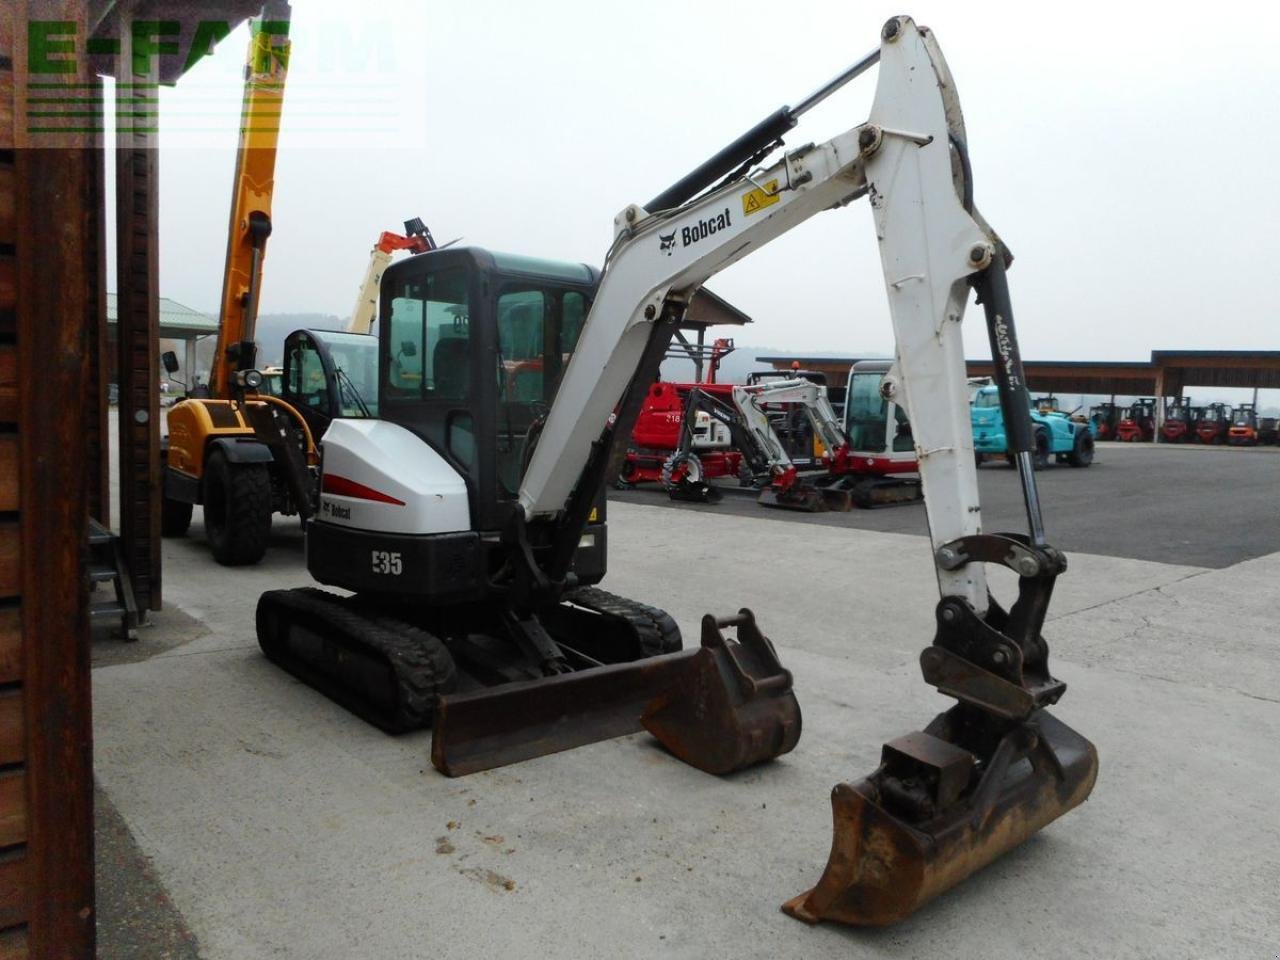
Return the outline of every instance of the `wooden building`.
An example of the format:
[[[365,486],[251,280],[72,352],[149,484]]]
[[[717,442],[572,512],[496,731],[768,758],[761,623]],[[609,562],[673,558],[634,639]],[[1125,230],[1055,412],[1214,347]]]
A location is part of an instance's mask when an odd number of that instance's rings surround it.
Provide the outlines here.
[[[223,36],[254,11],[253,3],[176,0],[162,4],[129,0],[8,0],[0,6],[0,958],[92,958],[94,953],[92,749],[86,561],[88,517],[108,517],[104,185],[101,73],[124,74],[143,84],[172,83],[186,70],[200,23],[222,22],[208,34]],[[119,523],[141,601],[152,608],[160,603],[157,311],[157,155],[153,132],[126,130],[117,146],[119,340],[122,500]],[[157,55],[131,60],[131,23],[163,16],[177,31]],[[86,108],[47,120],[57,99],[71,91]],[[158,106],[158,88],[139,89]]]

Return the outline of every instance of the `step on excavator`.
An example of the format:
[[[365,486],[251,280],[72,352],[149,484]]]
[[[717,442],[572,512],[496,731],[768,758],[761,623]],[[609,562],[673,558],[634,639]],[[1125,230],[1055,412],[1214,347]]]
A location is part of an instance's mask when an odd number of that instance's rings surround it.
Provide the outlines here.
[[[307,534],[307,565],[315,580],[353,592],[346,598],[311,589],[265,592],[257,607],[259,643],[269,658],[388,730],[433,724],[432,761],[445,774],[463,774],[646,728],[678,758],[718,774],[778,756],[796,745],[801,723],[790,676],[750,611],[702,619],[700,647],[686,650],[668,613],[600,590],[607,540],[604,493],[614,444],[624,441],[689,299],[707,279],[813,216],[867,197],[872,205],[896,343],[899,385],[913,428],[939,590],[935,636],[920,658],[925,681],[956,702],[923,729],[887,743],[877,770],[832,792],[835,834],[827,868],[815,886],[783,908],[800,920],[879,925],[897,921],[1085,800],[1098,772],[1094,746],[1047,711],[1066,690],[1050,673],[1042,626],[1065,556],[1046,541],[1035,478],[1029,406],[1006,277],[1009,250],[976,210],[963,121],[954,83],[932,34],[905,16],[886,22],[878,47],[796,106],[780,109],[653,200],[621,211],[602,270],[456,246],[410,257],[386,268],[380,294],[378,418],[335,420],[324,438],[320,509]],[[982,530],[960,324],[970,287],[982,302],[1028,521],[1028,533],[992,534]],[[879,62],[871,118],[826,142],[786,149],[782,140],[807,110]],[[516,344],[542,345],[536,392],[508,393]],[[986,567],[1008,567],[1018,576],[1018,598],[1007,611],[987,591]]]

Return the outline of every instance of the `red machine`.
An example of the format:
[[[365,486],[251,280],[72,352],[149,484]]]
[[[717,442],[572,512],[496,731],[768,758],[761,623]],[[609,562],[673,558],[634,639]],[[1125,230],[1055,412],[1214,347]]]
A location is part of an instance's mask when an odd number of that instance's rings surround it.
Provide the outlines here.
[[[1203,413],[1201,408],[1191,406],[1190,401],[1185,397],[1179,399],[1167,409],[1166,418],[1161,428],[1161,435],[1164,442],[1173,443],[1191,442],[1194,438],[1194,428]]]
[[[1155,427],[1155,398],[1143,398],[1123,410],[1116,431],[1116,440],[1128,442],[1150,442],[1154,439]]]
[[[1220,444],[1226,441],[1233,418],[1232,406],[1219,402],[1210,404],[1205,408],[1196,424],[1196,436],[1200,443],[1207,444]]]
[[[692,453],[677,464],[674,457],[680,447],[688,399],[693,390],[731,402],[733,386],[729,384],[703,383],[672,383],[660,381],[651,386],[637,419],[632,435],[632,442],[621,470],[621,479],[628,484],[647,482],[669,486],[684,479],[685,474],[697,473],[694,482],[723,477],[739,477],[743,466],[743,453],[735,448],[728,427],[721,421],[702,411],[697,413],[693,429]]]
[[[733,339],[719,338],[714,341],[709,359],[706,382],[697,383],[655,382],[650,388],[636,421],[627,455],[620,472],[622,483],[660,483],[669,488],[687,478],[694,482],[723,477],[743,477],[743,454],[735,445],[727,424],[704,411],[697,411],[692,427],[691,454],[676,457],[681,445],[688,400],[695,388],[704,395],[731,403],[732,384],[718,384],[716,380],[721,363],[734,349]]]

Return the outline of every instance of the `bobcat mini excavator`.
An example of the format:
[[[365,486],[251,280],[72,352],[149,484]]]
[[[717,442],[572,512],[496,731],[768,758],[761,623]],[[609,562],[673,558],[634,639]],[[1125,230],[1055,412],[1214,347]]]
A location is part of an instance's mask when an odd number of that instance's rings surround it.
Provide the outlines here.
[[[975,209],[963,121],[954,84],[933,35],[904,16],[886,22],[879,47],[796,107],[781,109],[648,204],[622,210],[602,270],[460,247],[424,253],[388,267],[380,289],[378,419],[335,420],[324,438],[320,510],[307,535],[307,564],[316,580],[355,592],[347,599],[313,590],[268,591],[257,605],[259,640],[268,657],[384,726],[397,729],[434,720],[432,762],[455,775],[646,727],[677,756],[716,773],[777,755],[794,746],[800,730],[790,679],[747,610],[727,619],[704,618],[701,650],[680,650],[680,632],[665,612],[601,592],[607,534],[603,495],[614,442],[625,438],[688,300],[708,278],[818,213],[867,197],[872,206],[895,336],[899,377],[885,389],[909,411],[939,589],[935,636],[920,658],[925,681],[957,702],[923,729],[887,743],[876,771],[833,792],[835,834],[828,866],[815,887],[783,908],[797,918],[879,926],[900,919],[1085,800],[1093,786],[1098,762],[1092,745],[1048,712],[1066,687],[1051,675],[1041,628],[1064,557],[1045,538],[1035,480],[1029,406],[1006,279],[1009,251]],[[981,526],[960,322],[970,286],[984,306],[1000,391],[1026,507],[1029,533],[991,534]],[[827,142],[790,149],[761,169],[801,114],[878,62],[878,84],[870,119]],[[987,592],[986,564],[1004,565],[1019,576],[1018,599],[1007,612]],[[508,373],[533,347],[540,351],[536,390],[513,398]],[[456,692],[460,667],[486,687]],[[736,641],[720,635],[728,623],[739,627]]]

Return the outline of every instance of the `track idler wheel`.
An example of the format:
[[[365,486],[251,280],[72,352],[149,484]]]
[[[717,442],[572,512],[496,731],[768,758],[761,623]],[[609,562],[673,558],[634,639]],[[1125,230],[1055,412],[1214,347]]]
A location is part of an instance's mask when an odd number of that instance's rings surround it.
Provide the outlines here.
[[[790,672],[781,666],[771,641],[761,633],[750,610],[742,609],[737,616],[723,619],[707,615],[702,620],[702,646],[690,663],[684,666],[668,689],[648,705],[642,717],[643,726],[680,760],[711,774],[724,775],[785,754],[794,748],[801,734],[801,715]],[[727,639],[721,631],[727,626],[737,627],[737,640]]]
[[[961,704],[935,719],[927,731],[908,735],[884,746],[880,769],[858,784],[839,783],[832,792],[834,835],[828,864],[816,887],[784,904],[783,911],[807,923],[829,920],[860,926],[880,926],[898,922],[1084,801],[1092,791],[1099,765],[1094,745],[1042,709],[1023,721],[1005,721],[1002,735],[970,708]]]

